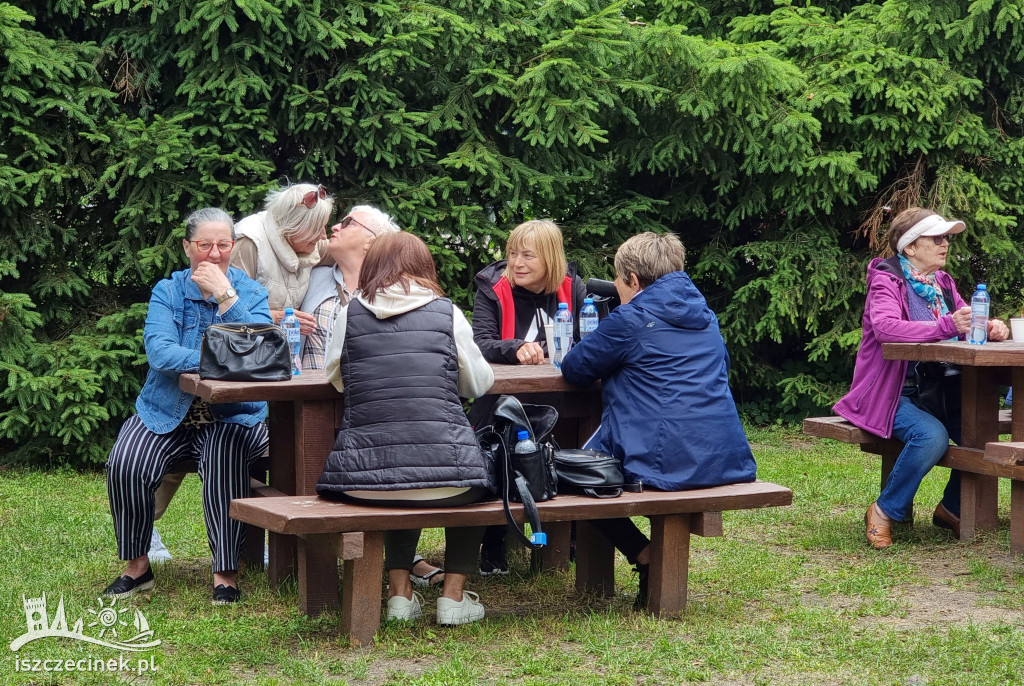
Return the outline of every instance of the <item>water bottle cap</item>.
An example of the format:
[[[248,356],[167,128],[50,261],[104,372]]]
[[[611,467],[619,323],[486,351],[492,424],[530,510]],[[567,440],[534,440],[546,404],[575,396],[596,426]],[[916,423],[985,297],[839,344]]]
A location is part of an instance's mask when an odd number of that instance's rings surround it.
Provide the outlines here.
[[[291,316],[295,313],[294,312],[293,308],[285,308],[284,313],[285,311],[285,316]]]
[[[525,440],[529,439],[529,432],[524,430],[522,430],[517,433],[518,440]]]
[[[977,286],[977,290],[987,290],[987,288],[986,284],[978,284]]]
[[[568,308],[568,304],[566,303],[559,303],[558,305],[558,309],[561,310],[565,309],[566,311]]]
[[[584,304],[593,304],[593,299],[588,297],[584,299]]]

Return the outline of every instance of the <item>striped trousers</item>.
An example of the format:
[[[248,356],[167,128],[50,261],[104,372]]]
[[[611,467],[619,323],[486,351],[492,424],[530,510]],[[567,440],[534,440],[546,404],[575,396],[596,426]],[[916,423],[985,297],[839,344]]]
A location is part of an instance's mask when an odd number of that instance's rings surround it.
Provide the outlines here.
[[[244,525],[229,518],[229,501],[249,495],[249,467],[266,453],[269,440],[266,426],[262,422],[251,427],[220,422],[199,426],[179,426],[167,434],[157,434],[147,429],[138,415],[133,415],[123,425],[108,458],[107,467],[108,493],[120,560],[131,560],[148,553],[154,522],[155,491],[170,468],[183,460],[196,460],[202,485],[202,502],[214,573],[237,570],[239,555],[244,538]]]

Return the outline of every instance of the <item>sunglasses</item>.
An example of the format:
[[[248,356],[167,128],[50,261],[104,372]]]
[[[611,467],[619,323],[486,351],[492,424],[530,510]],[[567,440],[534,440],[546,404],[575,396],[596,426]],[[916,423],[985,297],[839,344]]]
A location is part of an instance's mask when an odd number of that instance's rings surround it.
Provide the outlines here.
[[[936,246],[941,246],[945,242],[951,244],[955,238],[955,234],[946,234],[938,236],[929,236]]]
[[[377,237],[377,232],[359,221],[350,215],[348,215],[339,222],[339,228],[343,229],[347,228],[353,224],[355,224],[369,232],[375,237]]]
[[[308,209],[313,209],[319,200],[327,199],[327,191],[323,185],[318,185],[317,189],[304,194],[300,202],[296,203],[296,207],[301,205],[306,207]]]

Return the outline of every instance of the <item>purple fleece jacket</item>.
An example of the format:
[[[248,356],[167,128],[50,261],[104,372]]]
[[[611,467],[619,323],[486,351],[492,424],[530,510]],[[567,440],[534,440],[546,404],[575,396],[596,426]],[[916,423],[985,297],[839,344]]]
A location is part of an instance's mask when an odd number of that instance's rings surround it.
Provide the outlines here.
[[[858,427],[884,438],[890,438],[896,410],[909,362],[883,359],[881,343],[890,342],[936,342],[959,336],[951,313],[933,321],[914,321],[910,319],[907,295],[908,286],[897,257],[872,259],[867,271],[868,290],[862,324],[863,332],[850,391],[833,407],[833,411]],[[957,291],[953,278],[940,270],[935,276],[953,312],[967,304]]]

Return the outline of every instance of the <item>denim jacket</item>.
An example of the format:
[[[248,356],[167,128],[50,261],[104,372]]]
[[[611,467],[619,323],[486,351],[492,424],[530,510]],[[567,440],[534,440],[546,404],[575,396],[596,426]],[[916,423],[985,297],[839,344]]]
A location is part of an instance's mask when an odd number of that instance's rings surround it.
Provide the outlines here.
[[[222,314],[217,314],[218,305],[211,300],[204,300],[199,288],[191,279],[191,269],[174,272],[169,279],[162,280],[153,289],[144,330],[144,339],[149,368],[145,383],[136,403],[137,413],[147,428],[157,434],[166,434],[178,427],[195,397],[180,390],[178,378],[181,373],[198,372],[201,344],[205,329],[213,323],[234,322],[271,322],[267,291],[238,268],[229,268],[227,276],[238,297],[235,303]],[[267,411],[265,402],[211,404],[212,413],[217,420],[251,427],[264,419]]]

